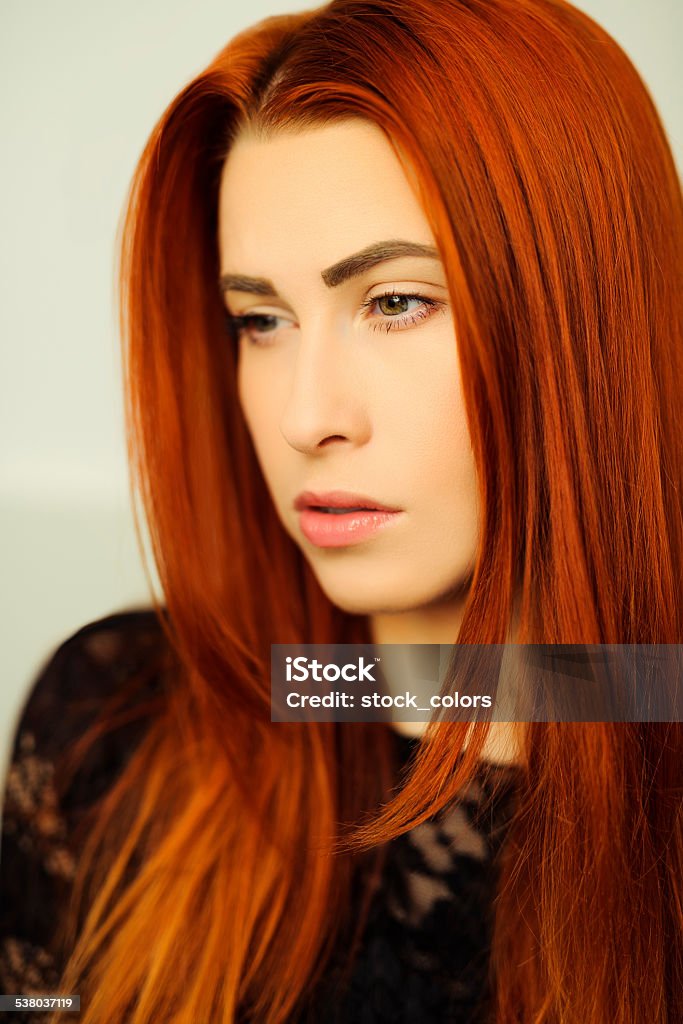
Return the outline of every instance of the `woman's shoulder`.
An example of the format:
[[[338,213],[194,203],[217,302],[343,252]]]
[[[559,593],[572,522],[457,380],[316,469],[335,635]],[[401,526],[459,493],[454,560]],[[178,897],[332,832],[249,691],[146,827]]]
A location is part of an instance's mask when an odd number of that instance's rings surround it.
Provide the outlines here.
[[[50,655],[36,675],[25,699],[19,718],[19,729],[30,729],[46,746],[58,745],[68,732],[101,709],[103,701],[139,672],[148,669],[147,680],[153,687],[160,679],[154,670],[168,655],[168,647],[159,617],[152,609],[137,609],[118,612],[87,623],[65,639]]]
[[[164,645],[163,628],[158,614],[151,607],[116,612],[89,622],[64,639],[47,658],[37,675],[24,706],[24,714],[34,710],[40,711],[41,702],[48,699],[59,690],[59,695],[68,699],[82,695],[84,687],[88,691],[95,680],[100,686],[112,685],[140,665],[141,661]]]
[[[162,699],[171,653],[160,618],[154,610],[144,608],[118,612],[88,623],[66,638],[49,657],[34,679],[21,710],[13,741],[5,795],[10,807],[17,786],[35,785],[40,765],[59,762],[92,725],[101,724],[101,733],[70,787],[68,798],[71,802],[92,802],[111,781],[139,737],[147,715]]]

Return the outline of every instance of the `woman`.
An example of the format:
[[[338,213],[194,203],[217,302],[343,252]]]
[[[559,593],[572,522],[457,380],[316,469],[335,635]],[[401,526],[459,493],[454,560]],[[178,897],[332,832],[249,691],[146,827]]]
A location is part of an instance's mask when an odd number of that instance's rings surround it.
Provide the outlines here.
[[[135,177],[123,234],[122,297],[132,469],[145,505],[166,607],[93,624],[63,647],[34,689],[16,740],[15,765],[40,770],[49,709],[87,690],[93,722],[57,779],[79,836],[72,864],[54,807],[49,893],[65,931],[50,963],[61,978],[52,991],[81,993],[83,1022],[461,1021],[670,1024],[683,1018],[681,723],[535,723],[524,728],[432,722],[424,734],[379,723],[270,723],[270,643],[679,643],[683,639],[680,278],[683,232],[681,192],[661,123],[638,76],[616,44],[586,16],[559,0],[337,1],[314,12],[269,19],[239,36],[171,103],[148,143]],[[29,815],[16,776],[5,845],[17,875],[25,866]],[[89,706],[80,701],[78,714],[64,715],[53,748],[84,731]],[[92,678],[107,679],[98,695],[112,707],[92,708]]]

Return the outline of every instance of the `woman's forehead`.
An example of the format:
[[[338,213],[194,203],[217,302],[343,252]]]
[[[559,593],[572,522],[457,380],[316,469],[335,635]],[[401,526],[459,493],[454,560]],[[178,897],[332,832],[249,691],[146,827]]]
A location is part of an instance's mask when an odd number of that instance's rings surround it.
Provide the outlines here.
[[[287,261],[295,252],[310,252],[319,268],[326,267],[347,255],[379,240],[400,237],[428,245],[434,243],[430,227],[392,145],[380,128],[360,118],[299,131],[278,132],[262,138],[248,133],[238,137],[225,162],[222,174],[219,205],[219,239],[224,259],[240,261],[240,270],[246,273],[249,268],[243,264],[278,256]]]

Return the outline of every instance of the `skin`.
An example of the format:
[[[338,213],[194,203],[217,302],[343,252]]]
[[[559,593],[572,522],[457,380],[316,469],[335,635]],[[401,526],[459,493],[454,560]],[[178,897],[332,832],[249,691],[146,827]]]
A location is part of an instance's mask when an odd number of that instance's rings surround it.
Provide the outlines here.
[[[379,128],[358,118],[302,131],[282,131],[262,137],[243,130],[224,163],[219,198],[219,242],[221,278],[239,276],[269,280],[275,294],[262,295],[232,281],[223,293],[231,316],[255,318],[241,323],[238,345],[238,390],[240,403],[271,497],[284,528],[301,549],[329,600],[347,612],[368,615],[374,643],[455,643],[477,551],[480,518],[475,464],[463,400],[456,338],[444,269],[438,256],[408,255],[387,259],[331,287],[322,271],[378,242],[398,239],[436,248],[431,229],[393,147]],[[319,548],[303,536],[293,501],[302,490],[359,492],[402,511],[394,522],[365,541],[340,548]],[[498,759],[509,759],[499,741],[492,737],[488,752]],[[404,733],[421,734],[426,723],[395,723]],[[382,300],[385,293],[406,298]]]

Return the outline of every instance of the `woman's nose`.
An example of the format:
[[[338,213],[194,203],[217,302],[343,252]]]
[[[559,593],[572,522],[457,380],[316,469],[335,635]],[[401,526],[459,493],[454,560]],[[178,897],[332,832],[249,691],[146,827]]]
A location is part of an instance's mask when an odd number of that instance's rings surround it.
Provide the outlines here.
[[[366,442],[370,435],[370,422],[368,405],[353,338],[343,332],[335,332],[328,326],[302,331],[291,369],[280,425],[281,433],[290,446],[303,453],[312,454],[335,441],[356,446]]]

